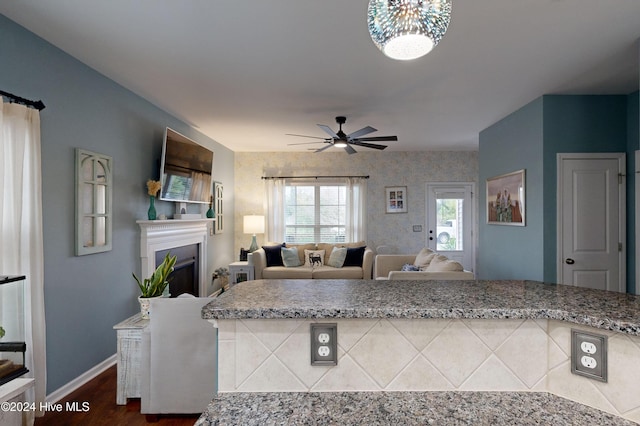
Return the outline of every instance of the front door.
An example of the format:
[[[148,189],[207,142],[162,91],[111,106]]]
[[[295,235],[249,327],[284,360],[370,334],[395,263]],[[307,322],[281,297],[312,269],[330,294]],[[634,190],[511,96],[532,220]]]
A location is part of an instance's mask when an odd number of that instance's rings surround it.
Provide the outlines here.
[[[473,190],[473,183],[433,183],[427,185],[426,205],[427,211],[427,237],[426,246],[451,259],[458,261],[463,265],[465,270],[474,271],[473,214],[472,198]]]
[[[600,153],[596,154],[558,154],[558,283],[596,289],[626,292],[624,244],[626,231],[624,218],[625,202],[624,180],[625,166],[625,153]]]

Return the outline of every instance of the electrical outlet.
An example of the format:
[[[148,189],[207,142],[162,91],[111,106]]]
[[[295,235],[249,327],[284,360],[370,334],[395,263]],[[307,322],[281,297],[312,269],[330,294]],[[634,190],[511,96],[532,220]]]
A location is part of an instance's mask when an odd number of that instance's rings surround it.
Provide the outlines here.
[[[337,323],[313,323],[310,325],[311,347],[311,365],[330,366],[337,365]]]
[[[571,373],[580,375],[604,382],[607,382],[607,336],[571,329]]]

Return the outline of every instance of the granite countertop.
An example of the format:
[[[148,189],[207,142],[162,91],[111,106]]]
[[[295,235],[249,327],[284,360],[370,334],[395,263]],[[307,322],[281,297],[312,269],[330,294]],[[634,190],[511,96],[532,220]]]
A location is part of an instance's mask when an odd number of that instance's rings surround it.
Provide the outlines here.
[[[398,281],[376,280],[257,280],[239,283],[203,307],[201,316],[205,319],[277,319],[292,318],[333,319],[364,318],[455,318],[478,319],[499,318],[538,319],[553,319],[640,336],[640,296],[531,281]]]
[[[450,425],[616,425],[633,425],[633,422],[575,402],[545,392],[356,392],[334,393],[293,393],[226,393],[217,395],[195,424],[196,426],[225,425]]]

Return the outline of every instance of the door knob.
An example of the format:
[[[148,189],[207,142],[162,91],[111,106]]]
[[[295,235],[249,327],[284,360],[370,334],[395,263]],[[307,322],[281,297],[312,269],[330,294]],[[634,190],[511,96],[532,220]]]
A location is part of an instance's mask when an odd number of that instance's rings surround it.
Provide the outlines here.
[[[566,258],[568,259],[565,259],[565,263],[571,265],[575,263],[576,262],[572,259],[570,258]]]

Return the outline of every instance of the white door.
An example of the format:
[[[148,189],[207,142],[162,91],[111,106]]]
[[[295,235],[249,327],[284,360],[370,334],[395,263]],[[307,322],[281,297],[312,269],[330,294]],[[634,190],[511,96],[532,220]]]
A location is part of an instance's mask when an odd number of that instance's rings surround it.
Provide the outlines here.
[[[597,154],[558,154],[558,283],[598,289],[622,292],[626,292],[624,243],[626,230],[624,217],[625,205],[624,175],[625,171],[625,153],[599,153]]]
[[[472,198],[474,183],[427,183],[426,206],[427,211],[426,218],[427,237],[426,246],[462,264],[466,270],[474,271],[473,214]]]

